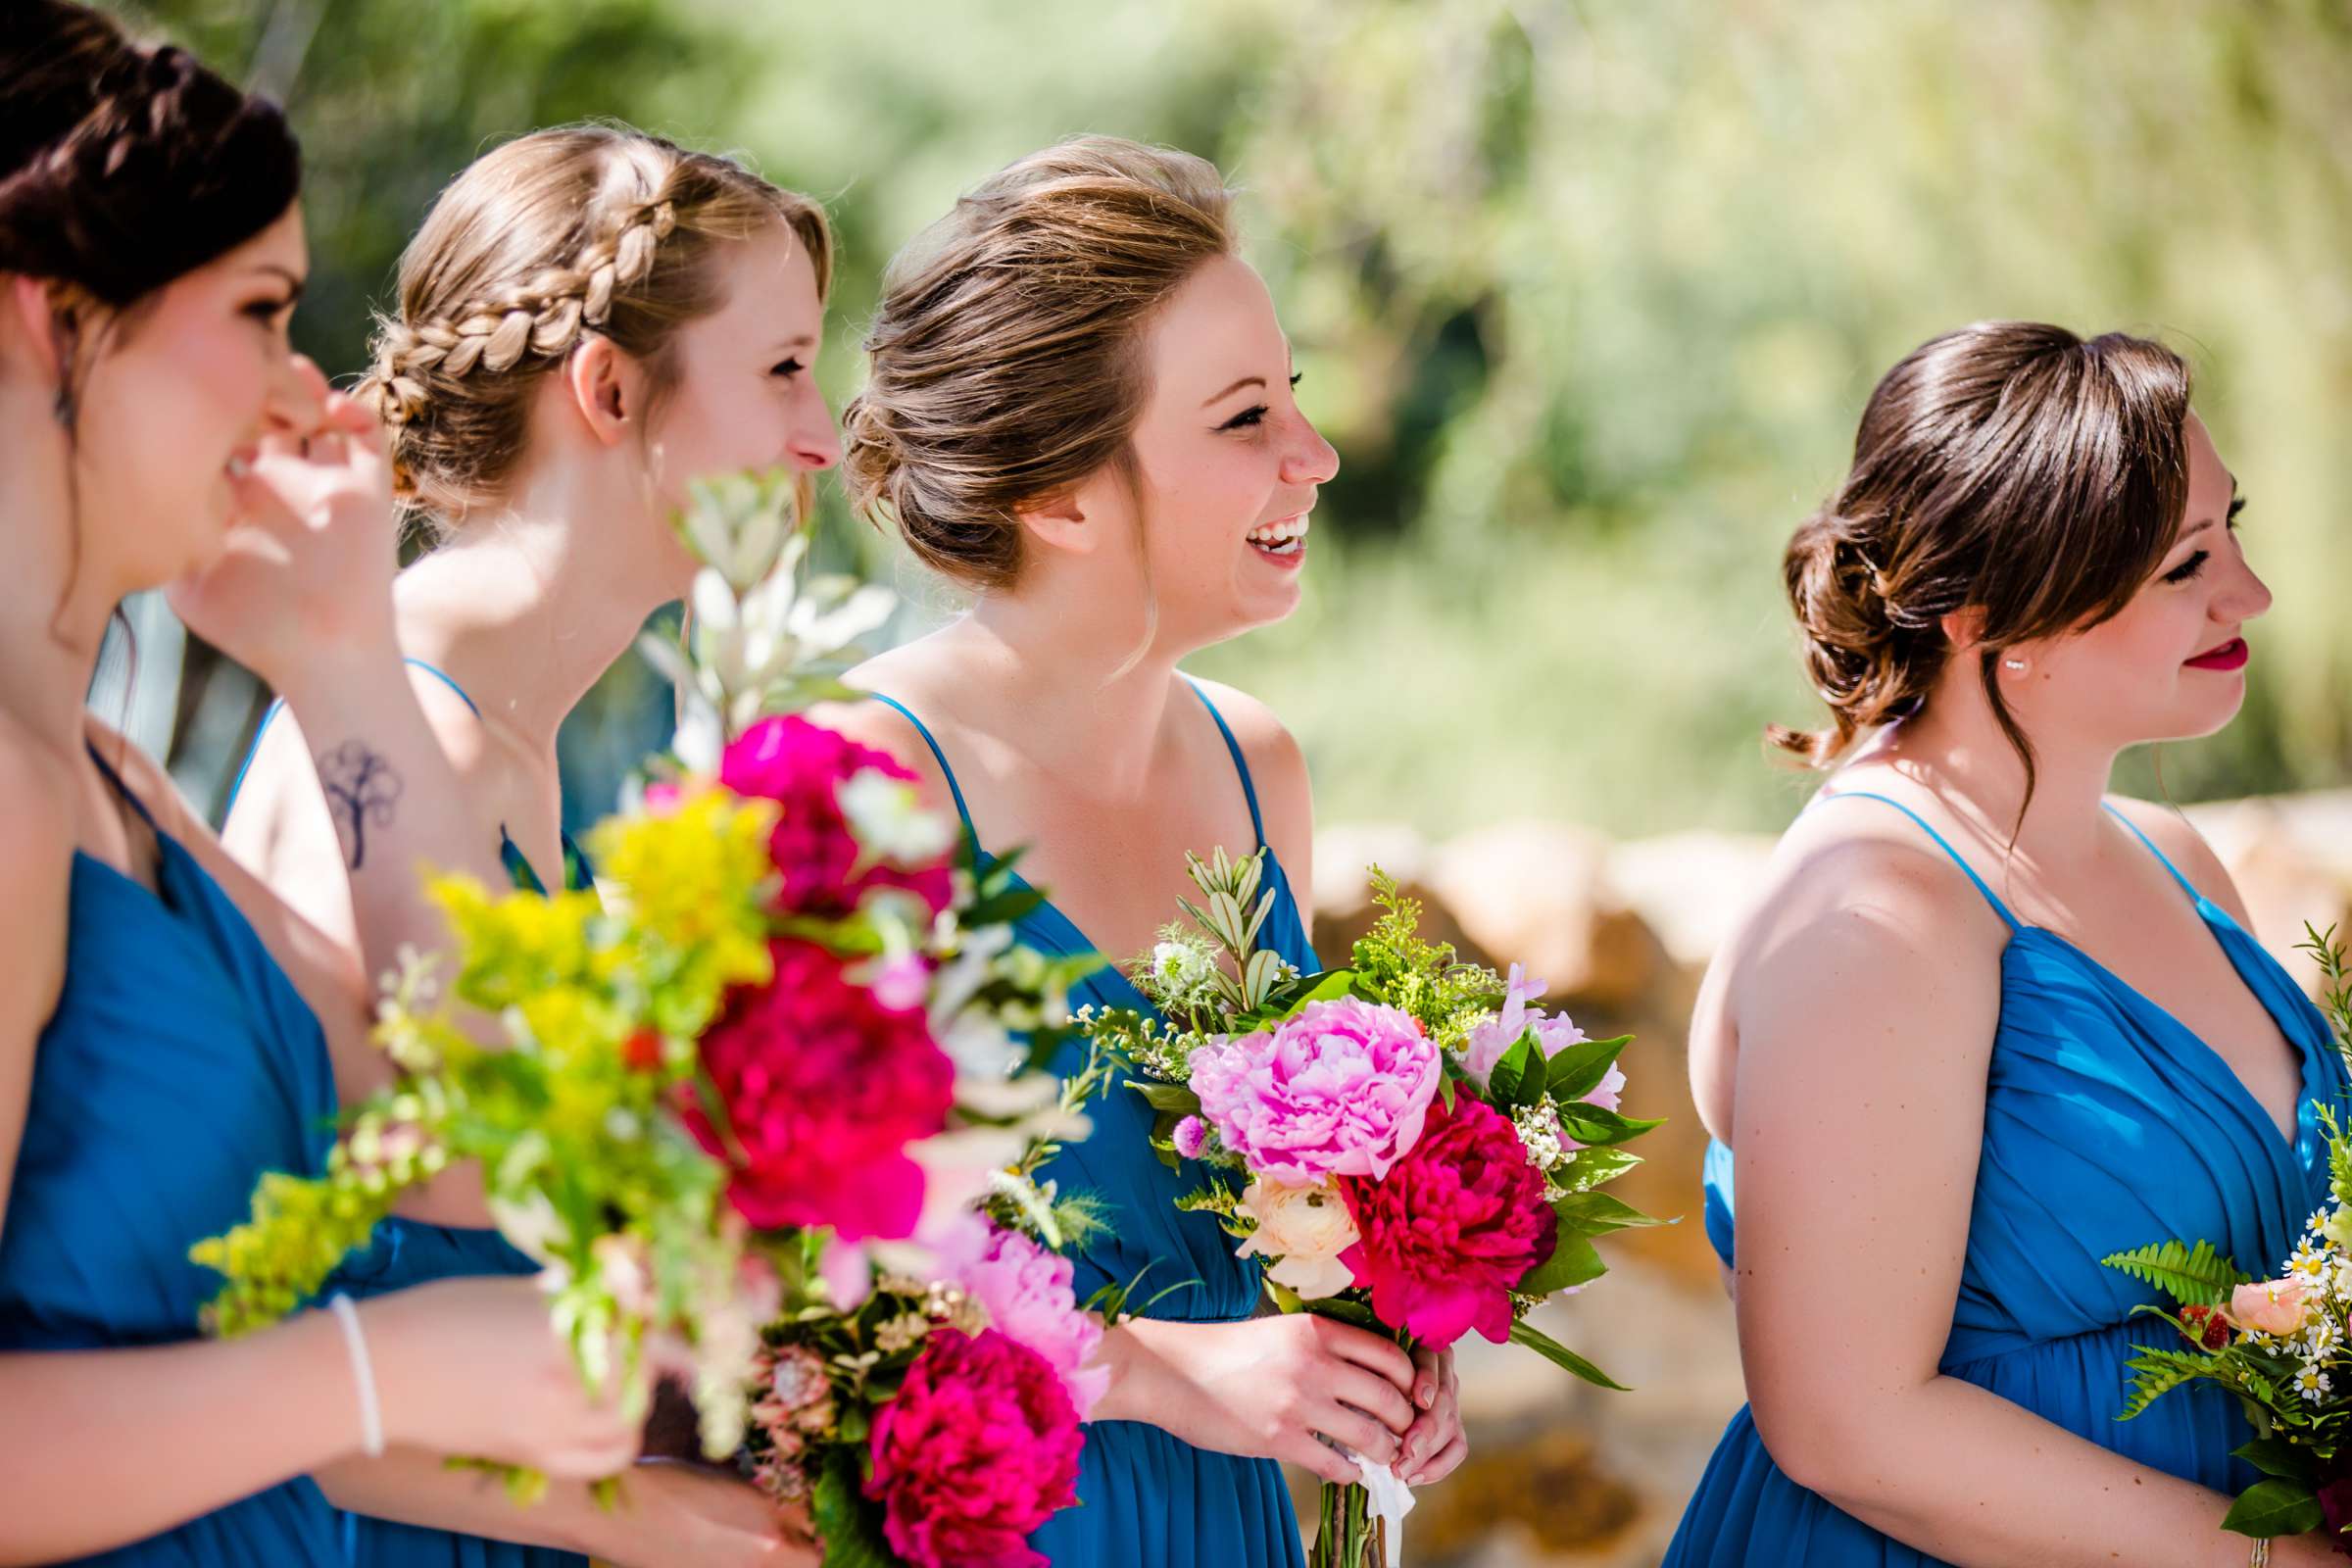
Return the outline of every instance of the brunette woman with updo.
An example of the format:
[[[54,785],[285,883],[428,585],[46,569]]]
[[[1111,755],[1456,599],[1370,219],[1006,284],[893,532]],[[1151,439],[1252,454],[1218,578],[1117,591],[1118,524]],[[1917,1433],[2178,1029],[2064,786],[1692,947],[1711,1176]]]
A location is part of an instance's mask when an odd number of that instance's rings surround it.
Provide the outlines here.
[[[2317,1537],[2254,1545],[2219,1526],[2249,1472],[2230,1453],[2252,1436],[2235,1400],[2216,1388],[2181,1389],[2121,1422],[2132,1348],[2171,1331],[2132,1312],[2156,1294],[2099,1259],[2166,1238],[2206,1238],[2256,1276],[2274,1272],[2328,1191],[2318,1109],[2351,1088],[2323,1019],[2250,934],[2240,898],[2211,852],[2176,813],[2106,793],[2117,756],[2131,746],[2212,734],[2243,703],[2248,625],[2271,602],[2240,549],[2236,485],[2191,407],[2187,367],[2156,342],[1992,321],[1931,340],[1887,372],[1868,402],[1846,480],[1790,542],[1785,570],[1811,679],[1830,708],[1830,728],[1773,737],[1830,778],[1780,844],[1767,891],[1708,973],[1690,1036],[1694,1099],[1717,1142],[1707,1161],[1709,1232],[1734,1279],[1747,1394],[1682,1522],[1668,1565],[2196,1567],[2333,1560]]]
[[[388,423],[402,500],[434,545],[395,584],[396,631],[415,696],[465,783],[482,838],[519,886],[592,889],[591,868],[562,827],[558,729],[658,607],[684,596],[695,568],[670,522],[693,477],[783,466],[806,477],[837,461],[839,435],[814,376],[833,260],[822,209],[735,164],[620,125],[537,130],[485,154],[450,183],[402,258],[397,311],[379,323],[373,367],[355,394]],[[605,1510],[579,1486],[518,1510],[491,1478],[470,1478],[465,1494],[393,1478],[353,1495],[352,1568],[559,1568],[581,1561],[565,1544],[626,1567],[682,1560],[704,1565],[813,1563],[802,1524],[739,1477],[664,1462],[633,1473],[624,1508]],[[350,941],[355,914],[303,715],[271,709],[223,831],[228,847],[323,930]],[[370,1292],[462,1274],[532,1274],[540,1265],[490,1231],[393,1219],[379,1236],[364,1285]]]
[[[1296,965],[1317,968],[1294,887],[1305,884],[1313,830],[1307,777],[1298,748],[1267,709],[1239,691],[1186,677],[1180,660],[1294,611],[1316,496],[1338,461],[1294,401],[1291,353],[1261,279],[1237,254],[1229,192],[1215,170],[1196,157],[1090,137],[1028,157],[979,185],[892,264],[867,340],[870,378],[846,415],[845,471],[853,498],[971,601],[960,618],[856,670],[850,683],[874,695],[827,719],[920,765],[940,805],[956,808],[977,854],[1028,845],[1022,867],[1055,896],[1020,924],[1031,947],[1123,960],[1146,950],[1187,890],[1185,852],[1265,850],[1275,904],[1260,941]],[[1322,1317],[1257,1315],[1261,1280],[1210,1214],[1179,1212],[1174,1203],[1198,1179],[1161,1166],[1148,1146],[1150,1110],[1116,1087],[1090,1108],[1095,1134],[1058,1156],[1047,1175],[1107,1203],[1109,1226],[1076,1257],[1078,1296],[1138,1280],[1143,1313],[1104,1338],[1111,1382],[1088,1432],[1078,1506],[1049,1521],[1032,1544],[1062,1568],[1236,1568],[1299,1561],[1299,1532],[1276,1459],[1345,1482],[1357,1470],[1325,1437],[1423,1483],[1451,1471],[1463,1453],[1449,1360]],[[1079,987],[1078,1003],[1145,1006],[1114,967]]]
[[[407,683],[392,638],[390,493],[374,420],[289,350],[286,327],[307,271],[296,145],[276,107],[237,91],[179,49],[134,46],[101,14],[57,0],[13,0],[0,21],[0,497],[13,548],[0,605],[0,1560],[246,1567],[339,1562],[335,1518],[323,1494],[403,1450],[488,1455],[574,1479],[613,1473],[637,1451],[631,1398],[590,1399],[530,1280],[453,1280],[354,1304],[341,1294],[272,1329],[221,1344],[198,1339],[199,1311],[220,1282],[187,1251],[241,1220],[265,1171],[320,1172],[339,1099],[377,1088],[387,1068],[369,1043],[369,974],[446,935],[416,884],[416,862],[495,870],[455,776]],[[367,823],[341,822],[357,951],[329,940],[228,859],[157,763],[83,711],[108,619],[125,594],[165,586],[194,629],[279,686],[320,751],[366,766],[380,783]],[[433,1191],[417,1200],[426,1215],[468,1208],[465,1193]]]

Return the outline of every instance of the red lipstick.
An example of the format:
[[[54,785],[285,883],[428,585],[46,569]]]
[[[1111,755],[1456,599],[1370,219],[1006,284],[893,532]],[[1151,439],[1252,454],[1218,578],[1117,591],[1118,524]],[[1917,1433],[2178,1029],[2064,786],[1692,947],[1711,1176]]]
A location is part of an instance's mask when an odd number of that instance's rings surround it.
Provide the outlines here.
[[[2249,647],[2243,638],[2234,638],[2184,662],[2188,667],[2224,672],[2232,672],[2245,667],[2249,658]]]

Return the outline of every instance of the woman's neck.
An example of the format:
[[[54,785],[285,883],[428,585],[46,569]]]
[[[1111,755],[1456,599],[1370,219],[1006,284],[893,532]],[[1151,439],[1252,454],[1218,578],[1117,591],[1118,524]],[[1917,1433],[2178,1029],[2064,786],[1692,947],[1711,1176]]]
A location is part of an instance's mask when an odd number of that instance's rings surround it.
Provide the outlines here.
[[[446,672],[479,708],[532,750],[552,757],[561,724],[607,669],[625,653],[647,616],[675,594],[660,572],[620,558],[644,554],[598,548],[599,527],[575,514],[526,498],[509,511],[468,520],[449,543],[422,558],[401,574],[394,592],[402,651]]]
[[[110,617],[118,601],[106,564],[96,553],[106,531],[93,520],[76,517],[67,451],[39,441],[53,426],[47,408],[30,408],[22,397],[0,400],[0,428],[32,439],[8,441],[0,456],[0,517],[7,518],[13,542],[10,570],[0,578],[0,702],[21,724],[63,757],[79,761],[85,730],[85,705]]]

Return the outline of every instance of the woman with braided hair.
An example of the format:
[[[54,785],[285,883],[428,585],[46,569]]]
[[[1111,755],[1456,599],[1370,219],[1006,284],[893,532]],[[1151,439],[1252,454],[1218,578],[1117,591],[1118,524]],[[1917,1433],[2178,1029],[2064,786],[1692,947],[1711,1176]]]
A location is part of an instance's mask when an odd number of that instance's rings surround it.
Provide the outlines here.
[[[2247,931],[2244,906],[2213,853],[2177,814],[2105,793],[2124,748],[2218,730],[2244,700],[2245,627],[2271,601],[2239,547],[2235,484],[2190,406],[2187,367],[2156,342],[1996,320],[1936,337],[1893,367],[1868,401],[1846,480],[1788,548],[1786,583],[1829,729],[1773,736],[1832,778],[1781,842],[1768,890],[1709,970],[1690,1034],[1694,1099],[1710,1130],[1708,1230],[1733,1277],[1749,1402],[1725,1434],[1665,1561],[1672,1567],[1929,1568],[1936,1563],[2201,1568],[2248,1561],[2247,1542],[2220,1531],[2251,1434],[2233,1398],[2216,1389],[2179,1391],[2129,1423],[2117,1420],[2147,1290],[2099,1259],[2168,1236],[2207,1237],[2255,1272],[2277,1265],[2328,1189],[2318,1107],[2348,1090],[2324,1019]],[[2320,1564],[2332,1549],[2314,1537],[2256,1545],[2253,1561]]]
[[[354,394],[389,425],[401,496],[435,543],[396,583],[397,632],[416,697],[465,783],[477,829],[520,885],[591,886],[585,860],[562,831],[556,741],[561,723],[659,607],[686,592],[694,565],[667,522],[691,478],[751,467],[819,470],[836,462],[839,437],[813,375],[833,257],[822,209],[729,161],[602,123],[537,131],[496,149],[464,171],[442,195],[402,259],[398,313],[379,322],[375,366]],[[577,1559],[544,1548],[555,1526],[618,1563],[798,1561],[798,1531],[745,1482],[668,1463],[641,1468],[637,1508],[603,1516],[579,1488],[526,1513],[484,1483],[466,1534],[451,1534],[440,1492],[387,1485],[357,1499],[352,1547],[359,1568],[535,1568]],[[223,829],[227,846],[319,927],[348,941],[355,930],[326,794],[310,766],[300,712],[271,710]],[[458,1274],[525,1274],[538,1266],[491,1231],[394,1221],[371,1251],[380,1289]]]
[[[576,1479],[612,1473],[638,1451],[626,1404],[588,1396],[530,1281],[458,1280],[314,1310],[231,1343],[198,1339],[199,1312],[219,1278],[187,1258],[191,1245],[239,1221],[267,1170],[319,1174],[338,1100],[381,1083],[367,980],[404,946],[438,947],[446,931],[407,869],[421,858],[461,867],[495,864],[464,807],[464,789],[408,687],[392,637],[392,514],[387,466],[374,421],[290,350],[285,331],[307,269],[296,144],[276,107],[239,92],[180,49],[133,45],[101,14],[61,0],[11,0],[0,22],[0,501],[12,541],[0,616],[0,1561],[242,1567],[337,1561],[336,1520],[323,1494],[408,1451],[480,1453]],[[332,943],[222,852],[157,764],[82,710],[107,623],[123,596],[166,585],[192,626],[281,687],[314,737],[401,784],[398,806],[367,823],[372,852],[344,858],[350,943]],[[426,1194],[421,1213],[464,1212],[465,1195]]]

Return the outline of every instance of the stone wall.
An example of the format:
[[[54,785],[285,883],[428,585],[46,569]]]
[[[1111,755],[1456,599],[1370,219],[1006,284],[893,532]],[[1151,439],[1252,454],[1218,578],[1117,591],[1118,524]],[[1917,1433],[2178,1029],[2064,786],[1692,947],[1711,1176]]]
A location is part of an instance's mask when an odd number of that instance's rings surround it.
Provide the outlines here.
[[[1318,951],[1335,962],[1369,922],[1363,868],[1377,862],[1425,903],[1428,929],[1482,963],[1521,962],[1551,985],[1546,999],[1597,1037],[1632,1031],[1638,1038],[1625,1056],[1628,1113],[1671,1118],[1635,1147],[1647,1160],[1613,1189],[1650,1213],[1682,1216],[1681,1223],[1605,1240],[1612,1273],[1587,1294],[1548,1307],[1541,1325],[1635,1390],[1630,1396],[1592,1389],[1519,1348],[1467,1338],[1458,1351],[1473,1456],[1455,1476],[1424,1493],[1406,1528],[1407,1559],[1416,1568],[1640,1568],[1656,1564],[1723,1425],[1743,1400],[1732,1314],[1703,1226],[1697,1167],[1706,1137],[1689,1098],[1685,1032],[1698,981],[1716,948],[1759,894],[1774,840],[1769,836],[1694,833],[1622,844],[1556,822],[1494,825],[1440,844],[1398,827],[1335,826],[1318,837],[1313,894]],[[2218,851],[2247,900],[2257,932],[2308,987],[2314,964],[2291,947],[2305,926],[2344,921],[2352,889],[2352,791],[2194,807],[2187,813]]]

